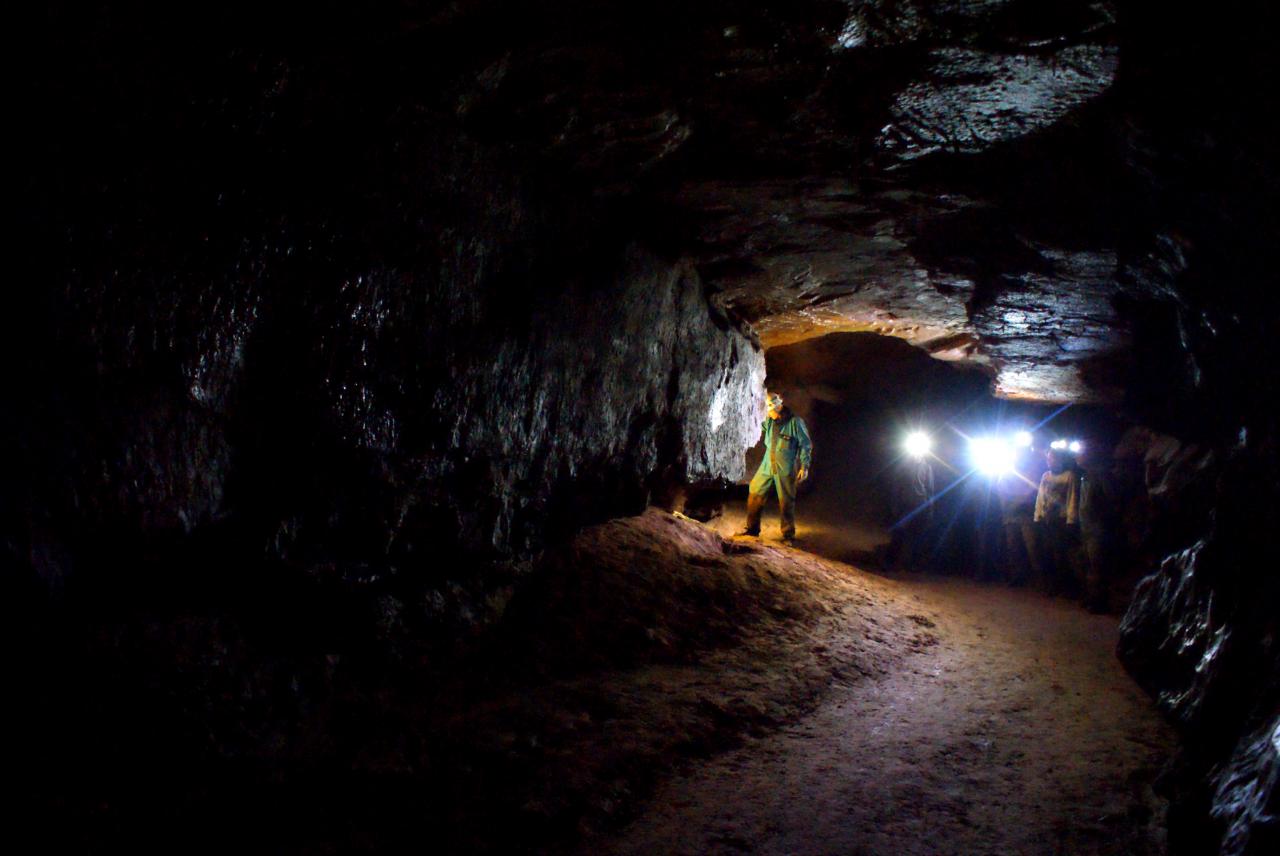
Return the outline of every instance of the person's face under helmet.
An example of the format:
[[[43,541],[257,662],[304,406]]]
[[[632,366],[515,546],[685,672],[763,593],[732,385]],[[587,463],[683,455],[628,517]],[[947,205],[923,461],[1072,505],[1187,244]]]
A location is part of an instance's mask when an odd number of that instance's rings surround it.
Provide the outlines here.
[[[783,408],[783,401],[782,396],[776,393],[772,393],[768,395],[766,400],[769,417],[775,419],[779,417]]]

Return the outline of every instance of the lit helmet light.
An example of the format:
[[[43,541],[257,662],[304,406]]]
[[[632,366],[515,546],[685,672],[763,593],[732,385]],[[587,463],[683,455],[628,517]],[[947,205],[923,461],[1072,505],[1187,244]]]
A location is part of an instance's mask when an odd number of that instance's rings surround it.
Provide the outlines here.
[[[1082,442],[1078,440],[1073,440],[1068,443],[1068,450],[1074,454],[1078,454],[1083,448]]]
[[[922,431],[913,431],[906,436],[904,443],[904,451],[911,457],[915,459],[921,459],[928,455],[932,448],[932,440],[927,434]]]
[[[999,476],[1013,471],[1016,460],[1016,452],[1014,446],[1004,438],[988,436],[975,438],[970,441],[970,454],[973,465],[980,472],[989,476]]]
[[[1064,439],[1056,439],[1050,444],[1050,448],[1054,450],[1063,451],[1068,448],[1068,441]]]

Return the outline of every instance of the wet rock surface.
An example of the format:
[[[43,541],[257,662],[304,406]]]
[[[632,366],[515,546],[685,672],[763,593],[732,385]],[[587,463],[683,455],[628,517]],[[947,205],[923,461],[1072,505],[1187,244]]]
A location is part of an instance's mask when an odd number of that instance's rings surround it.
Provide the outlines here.
[[[1146,262],[1166,235],[1183,245],[1192,264],[1212,243],[1178,219],[1194,200],[1164,209],[1152,194],[1179,196],[1190,134],[1163,144],[1164,104],[1155,102],[1147,75],[1165,72],[1139,3],[972,3],[846,2],[660,4],[641,16],[612,5],[560,1],[535,10],[476,0],[441,8],[396,2],[357,21],[334,11],[252,17],[261,39],[241,40],[235,12],[211,13],[202,37],[180,52],[172,43],[139,35],[177,25],[171,17],[119,14],[100,23],[64,22],[49,38],[56,72],[42,85],[69,106],[33,145],[77,176],[58,180],[48,217],[64,202],[94,201],[116,243],[139,233],[168,235],[162,254],[180,271],[233,267],[258,278],[270,257],[378,276],[365,260],[408,269],[408,259],[434,256],[518,278],[521,261],[501,262],[497,247],[465,246],[483,224],[547,241],[562,227],[585,231],[600,213],[617,231],[695,260],[705,280],[772,345],[829,330],[876,330],[923,343],[963,335],[972,345],[957,356],[993,365],[1006,394],[1069,400],[1118,400],[1132,321],[1111,306],[1120,297],[1142,304],[1167,300],[1174,276]],[[587,219],[557,227],[513,202],[542,182],[566,192]],[[1208,105],[1192,97],[1181,117],[1188,127],[1214,124]],[[99,231],[91,220],[57,235],[83,244]],[[221,312],[252,313],[255,298],[221,302]]]
[[[1280,650],[1277,646],[1277,611],[1280,595],[1274,573],[1260,570],[1256,559],[1268,549],[1276,522],[1274,450],[1256,437],[1233,450],[1215,482],[1214,509],[1201,540],[1165,559],[1159,571],[1140,583],[1121,627],[1120,657],[1187,736],[1187,747],[1170,784],[1176,801],[1170,822],[1181,852],[1266,853],[1277,840],[1277,771],[1280,767],[1280,753],[1275,743],[1276,712],[1280,707]]]
[[[802,129],[827,147],[815,152],[811,145],[774,162],[792,164],[794,175],[767,174],[758,161],[772,141],[755,139],[758,123],[742,123],[726,167],[739,174],[710,182],[684,180],[670,198],[697,243],[689,248],[728,305],[755,324],[766,345],[784,344],[831,331],[870,331],[897,336],[947,356],[991,367],[1003,394],[1048,400],[1116,401],[1121,391],[1094,363],[1115,361],[1128,345],[1127,328],[1110,305],[1119,291],[1118,246],[1129,241],[1128,227],[1081,206],[1106,203],[1121,187],[1107,181],[1122,172],[1113,122],[1118,55],[1114,10],[1106,4],[1067,4],[1053,13],[1032,12],[1029,4],[853,3],[825,58],[799,54],[804,43],[774,45],[799,69],[784,78],[802,89],[779,108],[784,129]],[[768,105],[766,93],[753,94],[757,111]]]

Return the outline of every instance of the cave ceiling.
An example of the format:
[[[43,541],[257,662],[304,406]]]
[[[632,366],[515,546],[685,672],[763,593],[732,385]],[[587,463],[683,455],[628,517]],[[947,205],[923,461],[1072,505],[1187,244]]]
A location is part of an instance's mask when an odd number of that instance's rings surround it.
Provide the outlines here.
[[[515,22],[458,88],[456,110],[472,135],[521,150],[527,147],[601,198],[631,209],[641,230],[665,249],[693,260],[720,303],[752,324],[766,347],[838,331],[872,331],[905,339],[938,357],[986,366],[1000,395],[1054,401],[1114,400],[1129,338],[1114,305],[1127,266],[1122,247],[1149,241],[1123,214],[1135,185],[1115,91],[1120,62],[1114,9],[1105,2],[989,0],[851,2],[660,4],[634,19],[588,4],[573,4],[555,21],[532,16]]]
[[[142,0],[89,19],[58,3],[50,45],[34,47],[43,58],[31,160],[48,165],[41,219],[59,241],[78,241],[73,270],[109,257],[156,259],[167,240],[204,259],[253,252],[358,272],[369,265],[431,273],[445,257],[474,259],[475,276],[524,307],[633,243],[696,268],[713,301],[752,326],[766,348],[834,332],[872,332],[898,337],[937,357],[982,367],[1003,397],[1131,404],[1138,376],[1169,375],[1143,401],[1187,397],[1204,377],[1235,377],[1230,338],[1254,305],[1268,303],[1275,215],[1274,56],[1265,26],[1244,13],[1207,16],[1144,0],[660,0],[638,5],[612,0],[389,0],[375,4],[221,4],[201,9],[198,27],[164,4]],[[485,229],[506,223],[482,253]]]

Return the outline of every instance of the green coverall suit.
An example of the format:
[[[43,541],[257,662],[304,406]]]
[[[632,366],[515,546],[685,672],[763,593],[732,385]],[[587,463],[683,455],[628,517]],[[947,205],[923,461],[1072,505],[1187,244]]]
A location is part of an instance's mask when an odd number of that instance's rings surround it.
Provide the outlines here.
[[[747,532],[758,535],[763,505],[771,487],[776,490],[780,505],[782,534],[784,538],[793,538],[795,533],[795,502],[798,471],[810,469],[812,454],[812,443],[803,420],[785,409],[777,419],[766,419],[763,427],[765,439],[765,454],[749,488]]]

